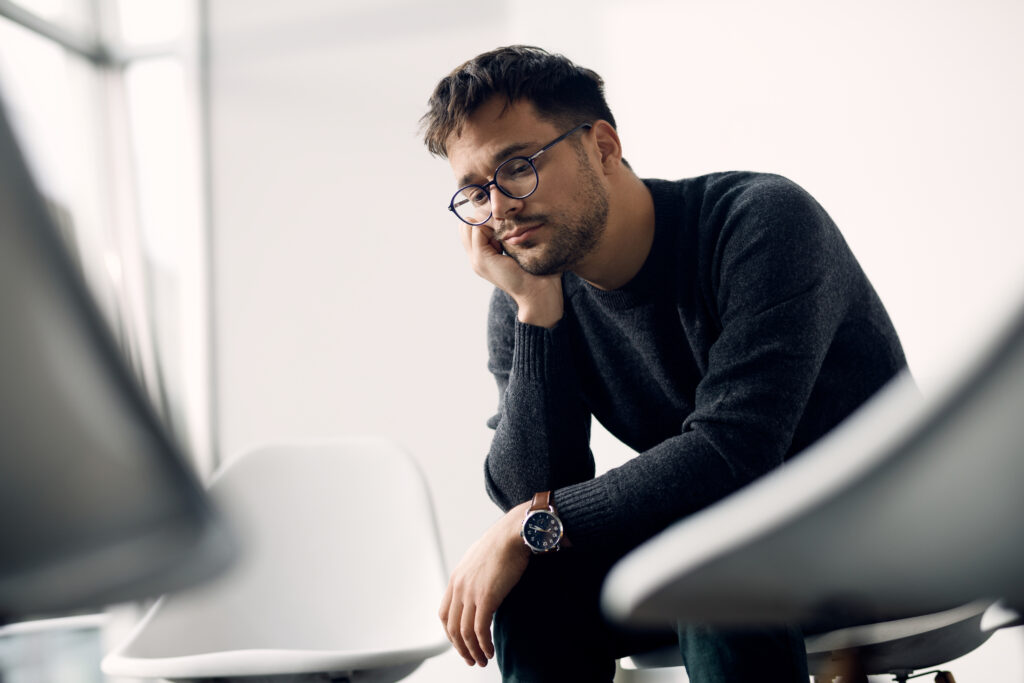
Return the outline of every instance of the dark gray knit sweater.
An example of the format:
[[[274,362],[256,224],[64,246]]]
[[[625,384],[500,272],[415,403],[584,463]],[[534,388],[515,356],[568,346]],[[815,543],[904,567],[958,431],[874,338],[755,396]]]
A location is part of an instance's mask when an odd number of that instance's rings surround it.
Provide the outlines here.
[[[554,501],[574,546],[622,553],[679,519],[729,494],[797,453],[837,424],[905,365],[902,349],[887,313],[832,220],[810,195],[783,177],[733,171],[673,182],[646,179],[654,200],[656,224],[652,250],[637,276],[621,289],[603,292],[570,273],[563,275],[565,315],[551,330],[517,322],[515,302],[496,289],[489,311],[489,368],[499,384],[499,410],[488,424],[496,430],[484,470],[490,498],[506,510],[544,490],[554,489]],[[592,415],[639,455],[597,478],[589,440]]]

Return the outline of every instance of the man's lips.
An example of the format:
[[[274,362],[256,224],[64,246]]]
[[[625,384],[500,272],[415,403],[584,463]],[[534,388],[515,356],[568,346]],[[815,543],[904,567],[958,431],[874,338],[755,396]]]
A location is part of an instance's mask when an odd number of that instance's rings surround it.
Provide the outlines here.
[[[513,245],[519,244],[525,240],[534,232],[541,227],[544,223],[539,223],[534,226],[518,227],[502,236],[500,239],[503,243]]]

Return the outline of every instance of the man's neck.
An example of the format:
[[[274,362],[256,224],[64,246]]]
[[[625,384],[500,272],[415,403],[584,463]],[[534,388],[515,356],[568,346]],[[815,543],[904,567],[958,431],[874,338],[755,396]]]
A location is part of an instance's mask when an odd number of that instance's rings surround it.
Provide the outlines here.
[[[602,290],[612,290],[620,288],[633,279],[643,266],[650,252],[654,238],[655,216],[653,200],[650,191],[634,173],[628,171],[618,178],[618,182],[611,188],[607,226],[596,249],[586,256],[572,271],[590,284]]]

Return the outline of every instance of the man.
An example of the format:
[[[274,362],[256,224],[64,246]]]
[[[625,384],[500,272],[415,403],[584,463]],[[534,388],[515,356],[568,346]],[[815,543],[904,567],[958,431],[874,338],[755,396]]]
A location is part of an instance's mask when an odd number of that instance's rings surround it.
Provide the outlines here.
[[[680,181],[640,180],[622,157],[622,147],[597,74],[537,48],[516,46],[487,52],[462,65],[438,84],[424,120],[427,147],[450,161],[458,189],[451,202],[473,270],[495,285],[488,318],[489,367],[499,386],[498,414],[488,423],[496,431],[484,470],[488,494],[507,514],[471,547],[454,571],[438,613],[456,650],[471,666],[495,657],[506,681],[611,681],[615,658],[665,643],[667,634],[629,632],[606,623],[597,607],[601,582],[614,561],[653,534],[745,485],[806,447],[849,414],[906,364],[898,339],[878,298],[828,215],[808,194],[782,177],[749,173],[724,173]],[[716,630],[682,623],[670,639],[679,643],[691,681],[808,681],[802,637],[797,629]],[[592,416],[639,454],[622,466],[596,477],[588,440]]]

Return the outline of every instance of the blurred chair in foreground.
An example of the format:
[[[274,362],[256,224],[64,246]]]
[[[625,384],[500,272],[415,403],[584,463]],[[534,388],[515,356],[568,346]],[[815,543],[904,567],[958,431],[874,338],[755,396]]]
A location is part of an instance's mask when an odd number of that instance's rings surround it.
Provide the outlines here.
[[[906,681],[909,677],[936,674],[935,683],[956,683],[949,671],[926,671],[969,653],[987,641],[998,628],[1013,625],[1010,619],[995,625],[985,624],[999,608],[985,601],[977,601],[960,607],[938,613],[880,623],[867,624],[808,636],[805,640],[809,671],[818,683],[829,682],[838,676],[845,683],[855,682],[868,675],[892,675],[896,681]],[[673,647],[639,654],[620,660],[616,683],[642,683],[648,670],[681,667],[683,663],[678,648]]]
[[[197,589],[161,597],[127,641],[103,659],[103,670],[110,675],[178,680],[313,681],[391,682],[407,676],[425,660],[450,646],[436,620],[436,609],[447,581],[431,502],[423,476],[410,456],[385,439],[353,438],[338,441],[257,449],[229,462],[215,477],[209,492],[235,528],[245,551],[235,569]]]
[[[156,595],[204,580],[223,570],[234,558],[234,546],[188,462],[184,448],[164,423],[119,346],[44,202],[27,167],[0,97],[0,625]]]
[[[982,642],[991,629],[982,628],[983,609],[970,603],[1000,599],[1019,613],[1024,600],[1024,551],[1020,524],[1024,511],[1020,482],[1024,480],[1024,305],[1018,305],[1003,325],[936,390],[921,398],[908,374],[900,375],[839,427],[784,466],[715,505],[670,527],[626,556],[611,570],[603,591],[603,605],[609,617],[629,623],[652,624],[683,620],[722,624],[800,623],[809,634],[839,626],[874,625],[874,637],[888,629],[877,624],[922,617],[915,639],[943,662],[963,654],[956,643]],[[871,659],[852,655],[873,644],[857,640],[871,634],[871,628],[847,630],[810,644],[837,659],[844,652],[852,663],[847,675],[890,671],[901,681],[910,673],[897,664],[876,672],[857,671]],[[966,615],[946,624],[942,613]],[[1012,618],[995,625],[1013,625]]]

